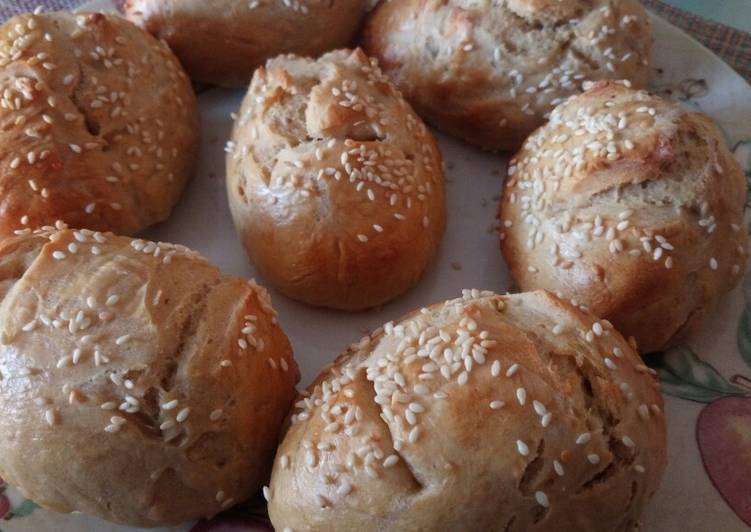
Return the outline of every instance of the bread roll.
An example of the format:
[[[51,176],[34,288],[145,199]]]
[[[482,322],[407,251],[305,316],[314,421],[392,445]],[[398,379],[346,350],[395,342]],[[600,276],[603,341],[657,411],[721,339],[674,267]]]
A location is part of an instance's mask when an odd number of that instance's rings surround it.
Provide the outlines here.
[[[75,226],[132,234],[167,218],[190,174],[198,143],[196,102],[191,86],[179,64],[166,46],[119,16],[96,13],[59,12],[19,15],[0,26],[0,215],[0,236],[8,236],[17,228],[36,228],[62,219]]]
[[[127,18],[168,43],[194,80],[231,87],[247,87],[254,69],[260,66],[268,59],[284,52],[308,56],[317,56],[329,50],[350,45],[372,0],[216,0],[209,2],[198,0],[117,0]]]
[[[294,397],[294,388],[299,375],[287,338],[279,327],[266,291],[250,281],[225,276],[199,255],[181,246],[137,240],[86,230],[74,231],[60,227],[23,232],[0,243],[0,447],[0,476],[43,507],[62,512],[77,510],[131,526],[154,526],[174,524],[214,514],[253,494],[267,477],[281,424]]]
[[[467,289],[461,298],[430,306],[383,327],[351,347],[320,375],[297,404],[290,426],[276,455],[269,492],[269,513],[276,530],[311,531],[551,531],[632,532],[647,501],[658,487],[666,462],[665,422],[657,382],[632,348],[611,325],[543,291],[507,296]]]
[[[361,51],[340,50],[314,60],[290,56],[278,57],[256,72],[235,124],[227,155],[227,183],[230,205],[235,225],[252,261],[265,278],[288,296],[311,304],[349,310],[371,307],[389,301],[415,284],[434,255],[443,233],[445,214],[443,174],[440,154],[435,139],[377,67]]]
[[[550,122],[532,135],[510,163],[500,209],[501,248],[513,277],[523,291],[539,288],[554,290],[587,306],[594,313],[611,321],[622,334],[635,337],[641,352],[647,353],[667,347],[701,324],[702,318],[741,278],[746,262],[747,236],[743,220],[746,186],[743,172],[726,147],[722,134],[706,115],[683,110],[678,104],[612,83],[601,82],[554,110]]]
[[[502,3],[492,0],[384,0],[366,21],[363,43],[366,52],[378,58],[384,71],[395,83],[423,118],[440,129],[485,149],[509,150],[518,148],[526,136],[543,123],[552,108],[569,96],[580,91],[584,80],[609,79],[628,79],[639,89],[645,86],[650,73],[649,62],[652,40],[649,18],[638,0],[510,0]]]

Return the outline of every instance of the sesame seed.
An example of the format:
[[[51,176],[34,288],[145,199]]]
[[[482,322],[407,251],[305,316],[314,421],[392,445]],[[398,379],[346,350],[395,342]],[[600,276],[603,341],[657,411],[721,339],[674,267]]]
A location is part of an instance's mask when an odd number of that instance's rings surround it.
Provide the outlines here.
[[[512,377],[516,374],[519,369],[519,365],[518,363],[514,363],[514,364],[510,366],[506,373],[506,377]]]
[[[52,254],[53,258],[57,260],[62,260],[66,258],[66,256],[64,252],[57,250],[59,251],[54,251]]]
[[[554,460],[553,462],[553,466],[555,471],[558,476],[563,476],[565,473],[564,469],[562,465],[558,460]]]
[[[495,401],[491,401],[489,405],[491,409],[496,410],[501,409],[506,404],[502,401],[498,400],[493,400]]]
[[[500,374],[501,369],[501,365],[499,360],[495,360],[491,365],[491,376],[496,377]]]
[[[178,423],[181,423],[185,421],[188,417],[190,413],[190,408],[186,407],[179,412],[175,418]]]
[[[126,334],[119,337],[115,340],[116,345],[120,346],[127,342],[130,338],[130,334]]]
[[[628,447],[632,448],[635,447],[635,444],[633,440],[628,436],[624,435],[622,438],[622,442]]]
[[[600,460],[600,456],[596,454],[592,453],[587,455],[587,459],[591,464],[595,465],[599,464]]]
[[[54,410],[50,409],[49,409],[45,411],[45,419],[46,423],[50,426],[53,426],[57,424],[58,418],[57,419],[57,414]]]
[[[576,444],[579,445],[584,445],[588,443],[591,439],[591,433],[588,432],[584,432],[579,435],[576,440]]]
[[[168,402],[161,404],[161,409],[167,411],[171,410],[177,407],[178,405],[178,401],[179,400],[175,399]]]
[[[336,491],[337,495],[341,496],[342,497],[346,497],[352,491],[352,487],[350,483],[345,480],[344,479],[339,486]],[[290,530],[290,532],[291,532],[291,529],[284,529],[286,530]]]
[[[390,455],[384,460],[383,465],[384,468],[389,468],[394,466],[399,461],[399,457],[397,455],[393,454],[391,455]]]
[[[549,501],[547,495],[543,492],[538,490],[535,494],[535,499],[540,506],[547,508],[549,507]]]
[[[526,388],[521,387],[516,389],[516,396],[518,401],[521,406],[525,405],[527,396]]]
[[[167,431],[175,427],[176,424],[174,420],[168,420],[164,422],[163,422],[159,427],[161,431]]]
[[[528,456],[529,454],[529,448],[526,443],[521,440],[517,440],[516,444],[518,453],[523,456]]]
[[[718,268],[718,264],[717,260],[713,257],[709,259],[709,266],[711,270],[716,271]]]

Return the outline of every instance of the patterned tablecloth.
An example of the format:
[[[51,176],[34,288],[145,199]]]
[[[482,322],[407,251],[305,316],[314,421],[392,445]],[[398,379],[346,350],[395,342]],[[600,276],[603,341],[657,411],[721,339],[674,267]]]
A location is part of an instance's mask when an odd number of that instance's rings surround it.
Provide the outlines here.
[[[650,531],[661,532],[668,531],[734,532],[751,528],[751,277],[749,273],[742,289],[734,291],[720,310],[710,319],[704,335],[647,362],[658,370],[666,397],[666,406],[673,431],[670,435],[671,463],[665,489],[659,492],[646,517]],[[660,69],[654,89],[707,113],[720,123],[731,147],[742,164],[751,184],[751,90],[724,65],[710,57],[714,64],[702,65],[697,59],[706,52],[684,36],[670,34],[656,52],[659,67],[672,64],[671,68]],[[689,14],[657,0],[642,0],[650,10],[691,35],[721,58],[747,81],[751,83],[751,34]],[[7,489],[0,478],[0,531],[59,530],[80,532],[80,516],[55,515],[53,524],[45,520],[47,513]],[[257,499],[224,514],[212,522],[203,522],[192,526],[192,532],[270,530],[262,501]],[[0,21],[16,13],[30,11],[39,5],[47,9],[70,9],[82,4],[85,0],[0,0]],[[691,494],[690,505],[678,495],[685,487]],[[96,522],[96,530],[117,530],[102,522]],[[222,164],[221,146],[213,157]],[[671,28],[661,28],[663,32],[680,33]],[[447,152],[447,161],[456,155]],[[747,211],[751,216],[751,204],[747,203]]]

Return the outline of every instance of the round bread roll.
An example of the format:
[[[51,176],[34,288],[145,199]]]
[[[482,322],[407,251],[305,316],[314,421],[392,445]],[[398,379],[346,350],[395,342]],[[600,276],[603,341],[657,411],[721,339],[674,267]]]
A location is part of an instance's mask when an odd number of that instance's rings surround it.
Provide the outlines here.
[[[630,532],[659,483],[666,464],[665,422],[657,383],[634,350],[611,325],[544,291],[506,296],[468,289],[461,298],[422,309],[383,327],[348,350],[320,375],[297,405],[290,426],[276,455],[269,492],[269,513],[276,530],[311,531],[531,531]]]
[[[207,2],[202,0],[118,0],[121,10],[127,18],[168,43],[194,80],[231,87],[246,87],[254,70],[270,58],[283,53],[292,53],[307,56],[318,56],[324,52],[351,44],[372,0],[223,0]]]
[[[164,44],[119,16],[96,13],[58,12],[17,16],[0,27],[0,217],[0,236],[8,236],[17,228],[36,228],[60,219],[76,226],[133,234],[150,225],[166,219],[190,175],[198,139],[198,123],[195,95],[178,61]]]
[[[378,58],[385,73],[391,78],[423,118],[440,129],[482,148],[493,150],[509,150],[518,148],[526,136],[543,123],[554,106],[581,90],[583,80],[626,79],[639,88],[645,86],[650,73],[649,63],[652,40],[649,18],[638,0],[509,0],[505,2],[490,0],[388,0],[382,2],[366,22],[363,40],[365,51]]]
[[[747,234],[743,226],[743,210],[746,194],[744,173],[725,145],[721,132],[706,115],[683,110],[679,105],[617,84],[600,81],[583,94],[556,108],[549,123],[533,134],[511,161],[500,208],[501,247],[511,273],[522,290],[552,289],[587,306],[595,314],[611,321],[625,336],[634,336],[642,353],[664,349],[698,326],[711,307],[741,279],[746,260]]]
[[[367,308],[386,302],[416,284],[435,253],[446,223],[442,161],[435,139],[377,67],[359,50],[340,50],[314,60],[290,56],[278,57],[256,72],[235,124],[227,155],[227,185],[233,220],[250,257],[265,278],[288,296],[310,304],[349,310]]]
[[[181,246],[149,242],[84,230],[46,228],[23,232],[0,243],[0,436],[0,476],[43,507],[62,512],[81,511],[124,524],[149,527],[172,524],[215,514],[252,494],[268,476],[280,429],[294,396],[299,374],[286,336],[279,327],[266,291],[251,281],[225,276],[200,256]]]

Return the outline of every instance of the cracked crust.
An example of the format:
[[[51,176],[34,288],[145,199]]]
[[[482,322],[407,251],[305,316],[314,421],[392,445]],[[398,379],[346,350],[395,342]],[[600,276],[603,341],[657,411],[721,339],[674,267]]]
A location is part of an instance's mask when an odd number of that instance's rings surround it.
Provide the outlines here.
[[[440,152],[431,133],[375,65],[359,50],[340,50],[314,60],[292,56],[278,57],[257,70],[236,120],[227,156],[227,187],[234,223],[251,259],[264,278],[291,297],[311,304],[350,310],[370,307],[386,302],[414,286],[433,257],[443,233],[445,215],[443,175]]]
[[[168,44],[194,80],[230,87],[246,87],[255,69],[271,58],[283,53],[291,53],[304,56],[317,57],[326,51],[350,45],[372,0],[224,0],[208,2],[201,0],[120,0],[119,7],[126,17]]]
[[[0,244],[0,411],[0,476],[41,505],[60,512],[81,511],[131,526],[162,526],[210,516],[254,493],[267,476],[281,425],[292,401],[299,375],[287,338],[277,324],[266,291],[251,282],[223,275],[204,259],[184,247],[98,233],[50,228],[9,238]]]
[[[569,96],[579,92],[585,80],[610,79],[628,79],[638,88],[645,87],[650,73],[649,64],[652,41],[650,24],[646,13],[638,0],[400,0],[380,2],[366,22],[363,34],[363,48],[378,59],[384,71],[426,120],[440,129],[485,149],[510,150],[518,148],[526,136],[542,124],[553,107]]]
[[[747,237],[743,221],[745,178],[714,123],[703,114],[684,111],[678,104],[613,83],[599,82],[555,110],[549,123],[530,136],[510,164],[500,207],[500,245],[512,275],[522,290],[549,289],[589,307],[595,314],[610,320],[623,335],[634,337],[641,352],[648,353],[665,348],[701,325],[704,315],[740,280],[746,264]]]
[[[422,309],[386,325],[348,349],[300,397],[276,456],[269,492],[269,512],[275,528],[305,531],[460,530],[507,531],[631,531],[662,477],[666,461],[665,426],[657,381],[633,349],[611,325],[544,291],[506,296],[467,289],[461,298]]]
[[[72,225],[133,235],[148,226],[166,219],[189,177],[198,140],[198,119],[195,97],[188,80],[178,62],[165,45],[121,17],[96,13],[59,13],[25,14],[11,19],[0,27],[0,216],[0,237],[20,228],[35,228],[62,220]]]

